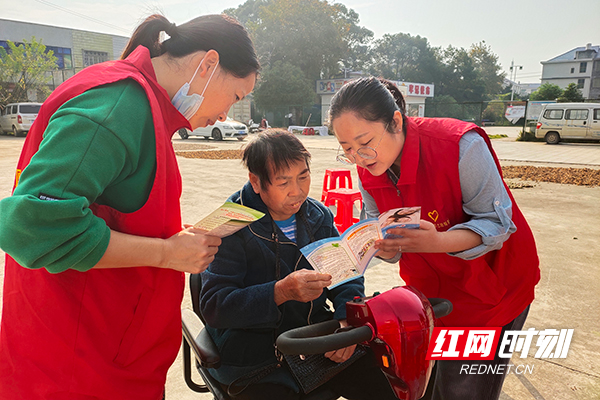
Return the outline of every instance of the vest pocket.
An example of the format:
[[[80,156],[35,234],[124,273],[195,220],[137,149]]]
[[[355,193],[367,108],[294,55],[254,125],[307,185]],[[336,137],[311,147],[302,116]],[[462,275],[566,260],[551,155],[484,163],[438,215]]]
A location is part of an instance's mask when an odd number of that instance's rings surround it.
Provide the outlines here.
[[[130,360],[129,354],[136,342],[152,300],[154,294],[154,290],[147,287],[142,290],[142,291],[131,322],[125,332],[120,344],[118,352],[114,360],[115,363],[122,366],[126,366],[136,360]]]
[[[469,272],[466,276],[464,282],[464,289],[466,293],[478,299],[485,304],[496,305],[500,303],[507,291],[494,272],[491,266],[485,261],[485,255],[476,259],[468,261]]]

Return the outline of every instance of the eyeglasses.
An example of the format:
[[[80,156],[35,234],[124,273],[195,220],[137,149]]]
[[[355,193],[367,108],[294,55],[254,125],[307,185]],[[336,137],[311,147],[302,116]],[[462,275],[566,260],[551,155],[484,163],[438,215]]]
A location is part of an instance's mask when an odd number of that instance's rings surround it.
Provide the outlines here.
[[[370,160],[375,159],[378,155],[376,150],[380,144],[384,135],[387,130],[389,123],[386,125],[377,145],[375,147],[365,146],[361,147],[356,150],[355,154],[359,156],[363,159]],[[344,164],[351,165],[356,163],[356,156],[350,153],[345,152],[345,150],[343,154],[340,154],[341,145],[338,148],[338,153],[336,156],[337,161]]]

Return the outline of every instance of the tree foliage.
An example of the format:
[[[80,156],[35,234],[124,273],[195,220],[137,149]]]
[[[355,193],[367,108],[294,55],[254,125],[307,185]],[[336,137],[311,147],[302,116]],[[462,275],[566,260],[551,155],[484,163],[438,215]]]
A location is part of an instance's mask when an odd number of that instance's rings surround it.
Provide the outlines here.
[[[539,87],[536,91],[532,92],[529,98],[531,100],[555,100],[562,95],[563,91],[558,85],[553,84],[546,82]]]
[[[224,11],[244,23],[253,39],[262,65],[268,66],[280,61],[298,66],[306,78],[313,80],[333,77],[338,75],[342,66],[355,68],[363,62],[366,46],[373,36],[372,32],[365,28],[358,26],[358,14],[341,4],[331,4],[325,0],[248,0],[235,9],[229,9]]]
[[[258,107],[263,110],[272,107],[283,105],[290,105],[305,106],[313,104],[316,99],[313,82],[305,78],[300,68],[287,62],[277,61],[272,66],[265,68],[261,77],[260,84],[254,91],[254,99]]]
[[[28,101],[28,91],[33,90],[40,90],[43,92],[49,92],[49,89],[44,85],[48,80],[45,72],[56,69],[56,58],[51,51],[46,52],[46,46],[32,37],[31,41],[24,40],[22,44],[17,45],[13,42],[7,41],[9,48],[8,52],[2,47],[0,47],[0,103],[7,104],[5,103]]]
[[[344,76],[344,70],[363,71],[389,79],[412,82],[433,83],[436,88],[436,95],[449,96],[457,102],[476,102],[492,99],[502,92],[502,84],[505,76],[499,63],[498,57],[484,41],[471,45],[469,49],[432,47],[426,38],[405,33],[386,34],[381,39],[373,40],[373,32],[359,25],[359,15],[342,4],[323,0],[248,0],[236,8],[227,9],[223,12],[235,17],[245,25],[253,39],[262,64],[266,68],[280,62],[297,66],[309,81]]]
[[[371,54],[371,61],[370,72],[375,75],[384,77],[388,79],[415,82],[432,82],[439,81],[441,74],[441,66],[439,60],[437,59],[435,49],[431,48],[426,38],[402,33],[395,34],[385,34],[382,38],[375,41]]]
[[[565,89],[562,94],[562,95],[557,98],[557,102],[583,102],[584,98],[581,92],[575,83],[570,83]]]
[[[450,96],[459,102],[480,101],[491,98],[501,92],[503,80],[505,75],[498,61],[498,56],[492,52],[491,47],[482,42],[472,45],[468,50],[451,46],[445,49],[430,46],[426,38],[402,33],[388,34],[375,41],[371,54],[371,61],[369,72],[388,79],[415,82],[434,83],[436,87],[436,94]]]
[[[494,54],[490,46],[485,43],[483,40],[482,42],[472,45],[469,50],[469,56],[474,61],[475,69],[478,73],[479,77],[483,80],[486,95],[490,96],[501,93],[505,75],[499,63],[498,56]]]
[[[452,46],[448,46],[448,48],[439,52],[442,63],[442,78],[437,84],[436,92],[442,95],[449,95],[459,102],[476,102],[485,100],[486,94],[485,83],[477,68],[476,62],[464,48],[456,48]]]

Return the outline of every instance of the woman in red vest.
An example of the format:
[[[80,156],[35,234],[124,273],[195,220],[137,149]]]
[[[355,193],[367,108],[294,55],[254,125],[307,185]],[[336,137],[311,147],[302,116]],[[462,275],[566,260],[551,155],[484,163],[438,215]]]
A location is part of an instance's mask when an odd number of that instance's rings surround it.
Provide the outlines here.
[[[184,127],[191,129],[224,120],[231,105],[252,91],[260,64],[246,30],[236,21],[224,15],[205,15],[178,26],[155,14],[137,27],[120,60],[90,66],[57,88],[45,102],[25,142],[18,165],[13,196],[0,201],[0,247],[7,253],[0,334],[0,399],[161,399],[168,369],[178,353],[181,339],[180,305],[183,294],[184,272],[197,273],[207,268],[217,251],[221,240],[193,227],[182,228],[180,209],[181,179],[171,141],[173,133]],[[161,42],[164,31],[170,37]]]
[[[452,301],[454,309],[450,315],[441,319],[440,324],[447,327],[503,327],[503,331],[521,329],[534,296],[534,288],[540,277],[538,257],[532,232],[502,178],[500,165],[485,132],[474,124],[452,119],[416,118],[406,116],[404,99],[396,86],[383,79],[363,78],[344,85],[331,101],[330,118],[332,127],[344,153],[338,156],[338,160],[357,165],[366,216],[371,217],[397,207],[422,206],[420,230],[396,229],[389,232],[403,237],[376,242],[380,258],[393,263],[400,261],[400,275],[407,284],[416,287],[429,297],[442,297]],[[461,367],[470,361],[437,361],[425,399],[498,399],[504,379],[504,374],[471,375],[460,372]],[[508,359],[496,356],[489,364],[507,364]]]

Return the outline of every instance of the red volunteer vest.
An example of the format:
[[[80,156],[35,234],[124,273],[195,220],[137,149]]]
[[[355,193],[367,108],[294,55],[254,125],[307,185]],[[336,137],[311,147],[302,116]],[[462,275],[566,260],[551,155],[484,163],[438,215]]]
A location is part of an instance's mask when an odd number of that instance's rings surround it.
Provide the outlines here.
[[[510,191],[505,185],[512,202],[513,221],[517,228],[500,250],[490,252],[474,260],[468,261],[442,253],[403,253],[400,262],[400,275],[405,282],[421,290],[426,296],[447,298],[453,303],[454,311],[442,320],[443,325],[450,327],[503,326],[519,315],[534,298],[534,287],[540,278],[539,263],[533,235]],[[473,124],[451,119],[408,118],[406,138],[402,153],[400,179],[395,187],[387,174],[373,176],[365,169],[358,166],[358,174],[364,189],[374,198],[381,213],[393,208],[409,206],[422,206],[421,218],[434,223],[438,231],[445,231],[457,224],[467,221],[470,217],[464,213],[458,168],[459,158],[459,139],[467,132],[473,130],[479,133],[485,140],[501,175],[501,168],[488,137],[482,129]]]
[[[173,270],[145,267],[79,271],[71,270],[52,275],[44,269],[32,270],[21,267],[7,254],[6,261],[0,346],[0,400],[61,399],[161,399],[167,372],[177,355],[181,339],[180,304],[183,296],[184,274]],[[132,78],[145,89],[152,110],[156,142],[156,172],[152,189],[146,204],[136,212],[125,214],[111,208],[94,204],[89,208],[113,230],[146,237],[167,238],[181,230],[180,203],[181,179],[171,141],[173,132],[189,124],[172,105],[166,92],[158,85],[147,49],[140,46],[126,60],[103,63],[85,69],[56,89],[44,104],[26,140],[18,165],[17,177],[38,149],[50,117],[66,101],[94,87]]]

